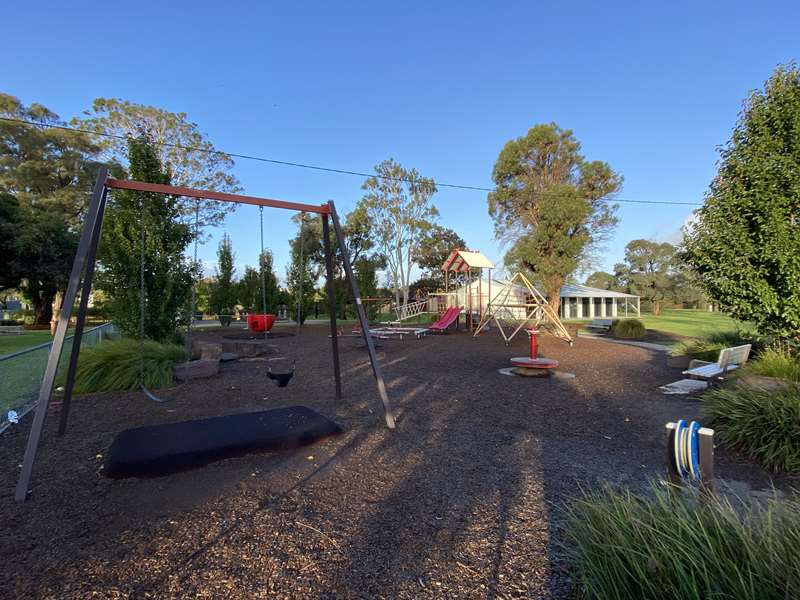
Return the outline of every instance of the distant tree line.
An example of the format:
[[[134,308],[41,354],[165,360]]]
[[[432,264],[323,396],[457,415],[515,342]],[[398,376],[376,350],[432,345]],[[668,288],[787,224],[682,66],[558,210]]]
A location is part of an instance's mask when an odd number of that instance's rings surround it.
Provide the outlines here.
[[[616,264],[613,273],[598,271],[591,274],[586,280],[587,286],[633,294],[641,297],[645,307],[650,309],[655,315],[659,315],[664,305],[684,305],[694,307],[706,305],[706,299],[701,290],[697,276],[682,262],[677,246],[664,242],[657,242],[640,239],[629,242],[626,247],[624,262]]]

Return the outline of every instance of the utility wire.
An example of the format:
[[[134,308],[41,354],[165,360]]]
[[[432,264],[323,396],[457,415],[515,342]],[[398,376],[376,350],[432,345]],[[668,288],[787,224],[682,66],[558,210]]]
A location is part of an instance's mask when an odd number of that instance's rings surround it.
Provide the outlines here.
[[[385,180],[411,183],[411,180],[404,178],[396,178],[361,172],[268,158],[252,155],[228,152],[200,147],[187,146],[165,142],[158,142],[163,146],[173,148],[260,162],[332,173],[350,175],[368,178],[374,177]],[[51,124],[0,116],[0,120],[31,126],[42,127],[117,139],[125,140],[126,136],[61,125]],[[608,202],[691,206],[702,206],[702,204],[689,202],[618,199],[603,199]],[[434,181],[437,188],[446,188],[490,192],[497,191],[493,188],[467,185],[443,183]]]

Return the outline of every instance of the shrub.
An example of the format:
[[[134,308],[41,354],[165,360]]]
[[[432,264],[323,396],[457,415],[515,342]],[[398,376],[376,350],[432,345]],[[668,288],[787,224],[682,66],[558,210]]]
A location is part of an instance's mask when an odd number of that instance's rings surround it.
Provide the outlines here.
[[[1,319],[0,321],[0,325],[3,326],[17,326],[24,325],[24,321],[20,320],[12,319]]]
[[[755,360],[751,361],[747,364],[747,371],[757,375],[780,378],[800,384],[800,359],[797,355],[792,353],[789,349],[773,347],[762,351]]]
[[[736,448],[774,470],[793,471],[800,469],[800,386],[791,385],[784,389],[770,391],[741,386],[729,388],[715,388],[702,396],[704,411],[712,420],[710,425],[714,427],[717,440],[722,444]]]
[[[717,360],[722,349],[751,343],[753,353],[757,353],[765,347],[766,340],[758,336],[753,332],[743,329],[737,330],[719,331],[707,334],[697,339],[679,343],[672,352],[673,355],[687,355],[695,359],[713,362]]]
[[[82,350],[78,362],[74,393],[87,393],[137,389],[139,382],[139,341],[132,339],[122,339],[117,341],[108,341]],[[183,347],[171,344],[162,344],[147,340],[144,345],[144,381],[146,388],[155,389],[171,384],[173,380],[173,364],[186,359]],[[65,372],[61,376],[62,386]]]
[[[621,319],[613,322],[611,331],[614,336],[625,339],[642,339],[646,334],[646,329],[642,321],[635,319]]]
[[[793,500],[770,500],[764,507],[751,507],[738,514],[727,501],[711,498],[701,502],[685,495],[666,492],[653,483],[651,493],[646,497],[636,496],[628,491],[616,492],[608,488],[586,494],[568,506],[565,550],[572,563],[576,582],[586,598],[597,599],[625,598],[650,599],[702,598],[770,599],[800,598],[800,504]]]

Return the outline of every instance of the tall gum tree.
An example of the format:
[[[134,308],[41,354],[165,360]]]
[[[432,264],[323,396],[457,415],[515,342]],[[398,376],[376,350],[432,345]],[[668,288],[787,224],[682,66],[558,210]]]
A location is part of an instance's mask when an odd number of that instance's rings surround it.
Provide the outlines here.
[[[84,117],[72,119],[71,124],[96,133],[95,143],[102,148],[105,158],[127,165],[127,137],[147,136],[157,153],[160,163],[170,174],[173,185],[200,188],[223,192],[235,193],[241,190],[238,180],[231,172],[235,163],[230,156],[217,150],[205,134],[201,132],[197,124],[189,120],[188,115],[182,112],[174,113],[164,109],[112,98],[96,98],[91,109],[84,112]],[[230,203],[182,198],[177,198],[180,217],[184,222],[194,222],[195,208],[199,208],[199,224],[201,228],[220,224],[228,212],[232,212],[236,206]]]
[[[439,214],[432,202],[432,197],[437,190],[433,179],[423,177],[414,169],[406,169],[392,159],[388,159],[375,166],[375,175],[367,179],[361,187],[366,192],[359,205],[365,210],[368,220],[372,224],[373,240],[386,262],[386,266],[397,305],[405,305],[408,301],[411,272],[418,258],[419,250],[427,232]]]
[[[607,201],[622,187],[622,177],[602,161],[586,161],[580,152],[580,145],[571,131],[562,129],[554,123],[535,125],[522,137],[509,141],[502,150],[494,167],[492,177],[496,187],[488,196],[489,212],[494,221],[496,237],[510,247],[504,260],[510,268],[527,270],[543,288],[550,303],[557,312],[560,302],[560,289],[570,275],[589,260],[593,251],[610,235],[619,220],[615,215],[618,206]]]

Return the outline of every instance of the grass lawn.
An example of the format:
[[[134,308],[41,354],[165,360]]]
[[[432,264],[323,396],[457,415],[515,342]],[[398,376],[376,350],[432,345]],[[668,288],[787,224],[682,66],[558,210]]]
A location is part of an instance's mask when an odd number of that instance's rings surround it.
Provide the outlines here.
[[[644,323],[646,328],[666,333],[670,333],[693,338],[700,337],[706,334],[715,332],[736,330],[740,323],[729,316],[723,313],[694,309],[664,309],[659,317],[651,314],[643,313],[641,319]]]
[[[52,341],[52,337],[48,330],[37,330],[35,331],[26,331],[21,335],[4,335],[0,336],[0,356],[13,353],[34,346]]]
[[[10,354],[35,346],[46,343],[52,342],[53,338],[50,334],[49,330],[27,330],[21,335],[0,335],[0,356]],[[89,320],[85,325],[84,332],[95,327],[102,324],[102,322]],[[68,330],[67,335],[71,335],[75,330],[71,326]]]

